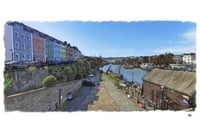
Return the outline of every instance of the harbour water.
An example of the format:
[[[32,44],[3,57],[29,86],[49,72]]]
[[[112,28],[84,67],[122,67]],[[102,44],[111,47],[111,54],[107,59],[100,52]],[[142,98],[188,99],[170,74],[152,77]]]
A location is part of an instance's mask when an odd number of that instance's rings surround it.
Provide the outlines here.
[[[127,69],[126,69],[122,67],[119,66],[121,65],[110,64],[106,65],[99,69],[102,70],[105,72],[107,71],[110,66],[110,71],[111,69],[114,73],[118,73],[123,75],[123,78],[130,82],[132,82],[133,81],[138,83],[141,84],[143,83],[142,79],[148,72],[145,70],[139,68]]]

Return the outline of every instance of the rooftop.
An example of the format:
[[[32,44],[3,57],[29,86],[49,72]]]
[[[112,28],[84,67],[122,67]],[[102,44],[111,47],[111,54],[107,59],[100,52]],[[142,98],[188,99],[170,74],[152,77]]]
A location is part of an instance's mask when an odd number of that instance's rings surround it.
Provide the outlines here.
[[[161,85],[165,87],[176,91],[179,92],[183,93],[187,95],[192,96],[192,95],[195,91],[196,87],[196,73],[194,72],[176,71],[170,70],[156,69],[154,69],[150,72],[145,76],[144,76],[143,80],[159,85]]]

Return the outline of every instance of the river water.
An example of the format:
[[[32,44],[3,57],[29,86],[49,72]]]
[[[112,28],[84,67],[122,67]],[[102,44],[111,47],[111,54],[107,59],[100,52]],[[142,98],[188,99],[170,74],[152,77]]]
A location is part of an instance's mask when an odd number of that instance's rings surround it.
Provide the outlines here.
[[[123,78],[130,82],[134,81],[135,82],[140,83],[138,84],[143,84],[143,80],[142,79],[148,72],[145,70],[139,68],[127,69],[124,68],[119,66],[120,65],[109,64],[107,65],[106,65],[100,68],[101,71],[102,69],[105,73],[108,69],[110,65],[111,66],[110,70],[111,70],[115,73],[119,73],[123,75]]]

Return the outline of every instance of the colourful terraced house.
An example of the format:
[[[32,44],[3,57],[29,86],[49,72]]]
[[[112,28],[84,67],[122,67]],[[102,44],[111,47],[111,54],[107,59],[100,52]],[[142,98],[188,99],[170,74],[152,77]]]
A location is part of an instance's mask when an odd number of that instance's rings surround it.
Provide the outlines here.
[[[73,47],[73,61],[77,61],[78,59],[78,48],[74,46]]]
[[[68,61],[71,62],[73,61],[73,47],[69,44],[68,43],[67,49],[67,53]]]
[[[5,62],[12,61],[28,62],[27,63],[34,61],[39,61],[37,62],[41,63],[45,62],[49,64],[58,64],[62,62],[70,62],[77,61],[77,60],[81,54],[77,47],[73,46],[65,41],[66,42],[63,42],[57,39],[39,31],[23,24],[15,21],[13,22],[7,22],[5,25],[5,32],[4,36],[5,48],[6,57]]]
[[[45,54],[44,47],[45,49],[44,39],[39,32],[35,31],[33,31],[32,36],[33,53],[33,61],[36,61],[40,63],[44,63],[45,61]]]
[[[65,44],[63,42],[60,47],[61,49],[61,61],[63,62],[67,62],[66,48]]]
[[[53,40],[48,37],[46,38],[45,39],[45,55],[46,59],[45,57],[47,63],[52,64],[54,61],[54,44]]]
[[[54,60],[55,64],[61,63],[61,46],[62,42],[57,40],[54,40]]]
[[[5,32],[4,36],[5,48],[5,58],[6,56],[5,62],[12,61],[27,62],[31,62],[32,60],[32,47],[31,34],[29,30],[24,24],[17,22],[7,22],[5,25]]]

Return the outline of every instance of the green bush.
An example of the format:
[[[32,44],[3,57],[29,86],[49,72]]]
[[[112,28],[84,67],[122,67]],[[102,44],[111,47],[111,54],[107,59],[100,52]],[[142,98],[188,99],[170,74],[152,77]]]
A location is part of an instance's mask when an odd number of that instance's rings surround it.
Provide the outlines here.
[[[83,78],[83,75],[80,73],[79,72],[76,76],[76,80],[79,80]]]
[[[6,92],[10,89],[12,85],[13,79],[11,78],[10,77],[8,73],[4,73],[4,92]]]
[[[43,81],[43,87],[51,87],[55,85],[57,81],[56,77],[52,75],[48,75],[50,76],[45,77]]]

